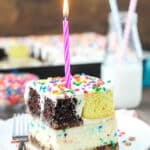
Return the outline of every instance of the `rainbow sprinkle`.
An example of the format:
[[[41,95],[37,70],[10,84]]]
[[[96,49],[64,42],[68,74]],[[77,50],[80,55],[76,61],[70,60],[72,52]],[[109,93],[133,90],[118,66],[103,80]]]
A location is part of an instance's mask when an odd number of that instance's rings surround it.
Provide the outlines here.
[[[108,89],[105,87],[105,83],[103,81],[96,77],[90,76],[85,74],[77,75],[79,74],[72,76],[71,81],[71,88],[66,88],[65,86],[65,82],[64,77],[59,77],[49,78],[45,80],[38,80],[37,82],[33,81],[32,84],[33,87],[38,88],[36,89],[41,91],[39,92],[46,93],[48,95],[54,95],[58,97],[73,97],[75,95],[75,91],[76,93],[80,92],[79,93],[87,94],[92,91],[93,92],[97,92],[102,91],[104,92]],[[108,82],[107,83],[108,85]]]

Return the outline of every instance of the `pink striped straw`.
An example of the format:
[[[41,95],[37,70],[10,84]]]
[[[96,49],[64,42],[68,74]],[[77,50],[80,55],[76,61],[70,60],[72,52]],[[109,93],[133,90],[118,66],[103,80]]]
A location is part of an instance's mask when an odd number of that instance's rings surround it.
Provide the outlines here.
[[[123,50],[124,52],[127,47],[130,33],[131,29],[133,15],[136,10],[136,8],[138,0],[130,0],[129,8],[127,17],[125,25],[125,27],[123,39],[123,48],[124,46]]]

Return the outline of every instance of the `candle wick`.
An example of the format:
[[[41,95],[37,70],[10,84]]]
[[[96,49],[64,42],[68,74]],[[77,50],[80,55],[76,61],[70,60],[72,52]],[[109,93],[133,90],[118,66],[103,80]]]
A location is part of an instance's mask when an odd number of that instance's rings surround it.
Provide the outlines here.
[[[64,16],[64,20],[68,20],[68,17],[66,16]]]

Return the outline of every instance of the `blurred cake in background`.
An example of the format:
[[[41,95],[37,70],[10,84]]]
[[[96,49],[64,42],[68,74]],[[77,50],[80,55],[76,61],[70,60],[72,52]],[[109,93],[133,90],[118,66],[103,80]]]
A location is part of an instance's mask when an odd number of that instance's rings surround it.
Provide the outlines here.
[[[45,35],[37,36],[31,35],[33,36],[17,37],[1,37],[0,40],[0,47],[5,49],[5,51],[4,51],[8,56],[8,57],[7,61],[1,62],[0,63],[0,68],[5,68],[28,67],[40,66],[49,65],[55,66],[56,65],[63,65],[64,63],[63,50],[63,39],[62,35]],[[88,33],[71,34],[70,37],[70,47],[71,63],[74,64],[81,64],[102,62],[105,53],[106,41],[106,37],[97,33],[91,32],[90,33],[86,32]]]
[[[0,69],[4,70],[5,69],[13,69],[29,67],[34,67],[39,66],[37,67],[44,65],[38,59],[32,58],[30,56],[30,47],[27,41],[28,41],[28,38],[26,37],[1,37],[0,40],[0,46],[3,50],[4,48],[4,54],[6,54],[7,58],[8,59],[2,59],[4,60],[0,61]]]
[[[74,64],[93,63],[97,62],[101,62],[103,58],[105,53],[106,41],[106,37],[96,33],[94,33],[90,33],[71,34],[70,37],[70,47],[71,63]],[[29,38],[32,42],[29,43],[34,43],[32,49],[31,48],[31,53],[34,58],[40,58],[44,61],[48,62],[48,64],[53,65],[61,65],[64,63],[63,52],[63,37],[60,35],[53,35],[49,36],[44,36],[38,37],[32,36]],[[41,58],[40,56],[41,54]]]
[[[24,91],[24,87],[25,83],[29,81],[38,79],[38,77],[36,75],[28,73],[14,74],[16,73],[7,73],[5,74],[0,74],[0,106],[12,106],[17,104],[20,103],[24,102],[24,97],[23,99]]]
[[[41,66],[42,64],[39,60],[31,58],[30,56],[29,47],[25,44],[20,42],[15,41],[14,43],[10,42],[10,45],[7,46],[7,48],[5,48],[3,52],[1,52],[3,56],[3,58],[5,58],[7,55],[7,59],[1,59],[3,60],[1,61],[0,62],[0,68],[3,69],[12,69],[28,67]]]

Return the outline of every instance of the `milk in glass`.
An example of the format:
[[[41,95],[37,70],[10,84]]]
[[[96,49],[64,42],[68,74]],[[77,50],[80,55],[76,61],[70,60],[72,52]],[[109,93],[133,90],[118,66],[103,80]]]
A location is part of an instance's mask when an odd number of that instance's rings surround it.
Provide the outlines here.
[[[113,86],[114,100],[116,109],[117,108],[132,108],[136,107],[140,104],[142,97],[142,62],[138,61],[140,62],[135,63],[127,64],[129,63],[119,64],[103,64],[102,67],[102,78],[104,81],[111,80]]]

